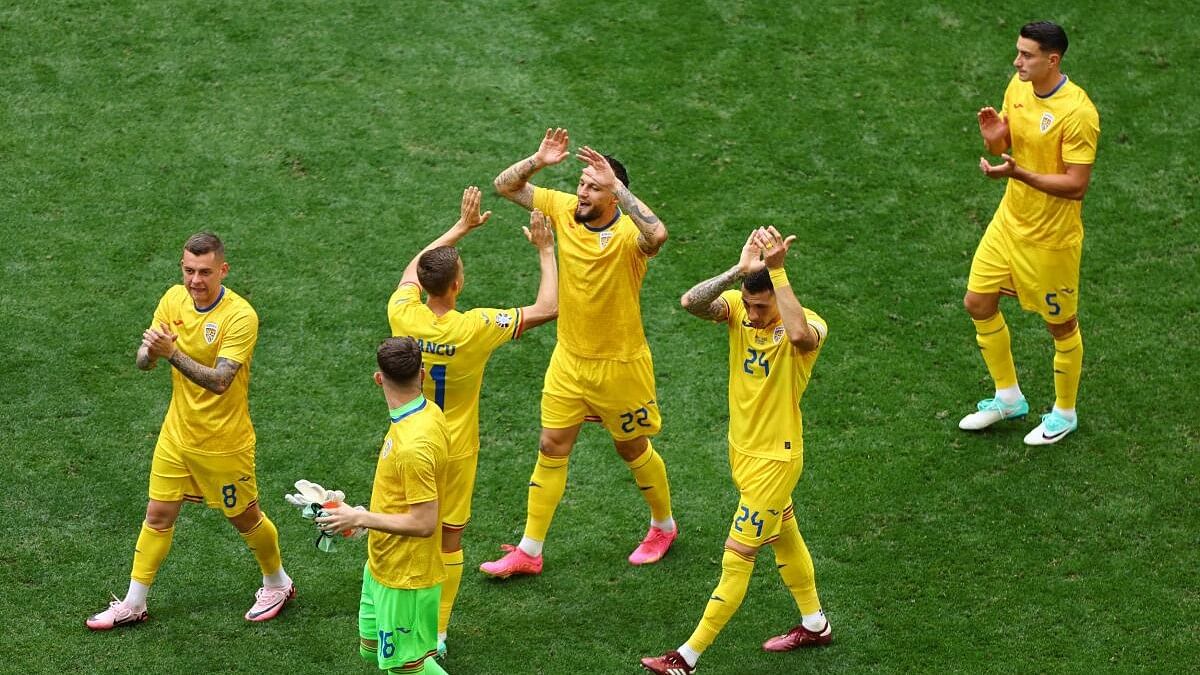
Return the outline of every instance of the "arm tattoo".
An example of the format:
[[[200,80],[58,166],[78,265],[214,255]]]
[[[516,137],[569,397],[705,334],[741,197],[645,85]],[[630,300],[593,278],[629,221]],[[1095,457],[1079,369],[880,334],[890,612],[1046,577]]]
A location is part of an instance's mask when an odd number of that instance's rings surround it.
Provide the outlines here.
[[[232,382],[241,364],[225,358],[218,358],[215,367],[210,368],[200,364],[177,348],[175,353],[167,360],[186,377],[196,384],[208,390],[218,394],[224,393]]]
[[[533,190],[528,181],[540,168],[533,157],[529,157],[514,164],[505,170],[493,180],[494,188],[498,194],[528,209],[532,209],[533,201]]]
[[[138,349],[135,362],[137,367],[141,370],[151,370],[157,365],[157,359],[152,359],[149,355],[148,349],[143,346]]]
[[[620,205],[630,216],[644,236],[651,236],[660,224],[660,220],[624,186],[620,186],[616,193]]]
[[[717,321],[722,320],[719,311],[723,304],[718,299],[720,294],[743,276],[737,268],[733,267],[725,272],[697,284],[686,293],[686,310],[690,313],[703,319]]]

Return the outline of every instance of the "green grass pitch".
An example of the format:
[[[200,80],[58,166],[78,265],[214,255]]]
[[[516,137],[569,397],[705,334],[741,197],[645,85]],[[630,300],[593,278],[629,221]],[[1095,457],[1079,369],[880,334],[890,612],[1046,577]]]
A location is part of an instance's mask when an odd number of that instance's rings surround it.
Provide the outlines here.
[[[771,223],[799,237],[787,266],[801,300],[828,319],[832,333],[805,401],[806,468],[794,499],[837,641],[823,651],[767,656],[760,641],[796,622],[793,605],[764,551],[743,607],[700,663],[704,674],[834,672],[1186,672],[1200,663],[1200,425],[1196,424],[1199,299],[1196,144],[1200,31],[1188,2],[937,3],[581,2],[486,0],[476,3],[87,1],[0,4],[0,447],[5,452],[0,610],[6,616],[0,673],[364,672],[353,642],[363,547],[322,555],[281,495],[302,476],[366,499],[387,411],[370,378],[374,345],[387,333],[384,304],[409,257],[454,220],[462,187],[480,184],[494,219],[462,244],[468,277],[463,306],[525,304],[535,296],[536,256],[520,234],[524,211],[490,194],[490,179],[534,148],[547,125],[625,161],[633,189],[670,227],[671,239],[648,273],[642,299],[665,425],[655,444],[667,461],[683,537],[662,564],[637,570],[623,560],[646,528],[647,511],[603,432],[587,427],[575,451],[566,497],[550,530],[544,576],[493,584],[473,570],[520,534],[537,435],[539,388],[555,335],[541,327],[493,358],[483,390],[481,467],[473,523],[465,535],[467,571],[452,627],[450,673],[638,673],[637,658],[678,646],[689,635],[718,576],[721,544],[736,502],[725,456],[725,336],[679,309],[681,292],[732,263],[749,227]],[[1086,350],[1078,433],[1056,446],[1031,450],[1020,443],[1028,423],[968,436],[954,424],[990,387],[961,301],[971,254],[1004,188],[979,176],[975,109],[1000,104],[1020,24],[1040,17],[1060,21],[1072,38],[1064,70],[1090,93],[1103,119],[1099,158],[1086,202],[1081,314]],[[129,631],[89,635],[81,622],[124,588],[144,503],[150,452],[170,394],[166,367],[145,375],[133,367],[134,352],[160,293],[178,280],[177,253],[187,234],[214,229],[228,242],[231,287],[250,299],[263,320],[251,387],[263,504],[280,529],[285,563],[301,594],[277,621],[251,626],[241,618],[259,581],[253,558],[218,513],[187,507],[151,598],[152,621]],[[1052,404],[1051,340],[1038,319],[1006,303],[1021,383],[1037,413]],[[543,186],[573,189],[575,160],[537,177]]]

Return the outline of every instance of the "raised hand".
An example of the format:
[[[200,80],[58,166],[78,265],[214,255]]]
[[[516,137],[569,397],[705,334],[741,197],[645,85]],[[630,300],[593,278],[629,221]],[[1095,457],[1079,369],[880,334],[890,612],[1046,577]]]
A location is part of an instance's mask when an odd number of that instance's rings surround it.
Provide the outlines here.
[[[538,163],[544,166],[554,165],[566,159],[569,154],[569,139],[567,130],[562,128],[548,129],[538,149],[534,156]]]
[[[492,215],[491,210],[480,214],[481,192],[477,186],[470,186],[464,190],[460,210],[460,223],[470,231],[484,224]]]
[[[1008,137],[1009,131],[1007,122],[1002,118],[994,108],[988,106],[980,109],[977,114],[980,132],[988,147],[1003,150],[1009,143]]]
[[[762,250],[756,242],[756,237],[758,229],[752,231],[743,246],[738,264],[738,271],[743,276],[748,276],[764,268],[765,263],[762,259]]]
[[[1005,153],[1001,155],[1002,163],[997,165],[991,165],[984,157],[980,157],[980,168],[983,174],[994,179],[1013,177],[1017,167],[1014,159],[1009,154]]]
[[[588,165],[582,173],[603,189],[615,192],[619,182],[607,159],[601,154],[587,146],[583,146],[577,153],[576,157]]]
[[[552,248],[554,243],[553,233],[549,225],[549,221],[541,211],[535,209],[530,212],[530,226],[522,228],[526,237],[529,242],[539,249]]]
[[[777,269],[782,268],[786,254],[796,237],[794,234],[784,238],[773,225],[766,228],[760,228],[755,234],[757,244],[763,250],[764,262],[769,269]]]

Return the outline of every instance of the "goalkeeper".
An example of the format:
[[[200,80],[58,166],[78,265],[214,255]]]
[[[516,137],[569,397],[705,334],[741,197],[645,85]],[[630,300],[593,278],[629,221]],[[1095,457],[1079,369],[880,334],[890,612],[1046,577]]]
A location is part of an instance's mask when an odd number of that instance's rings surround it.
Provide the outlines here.
[[[360,528],[368,529],[368,560],[364,569],[359,613],[360,655],[366,662],[375,662],[381,670],[411,673],[445,673],[435,660],[440,591],[445,574],[440,552],[439,491],[444,482],[449,439],[442,410],[422,396],[421,353],[413,337],[387,338],[377,350],[378,370],[373,377],[381,387],[390,411],[390,427],[379,452],[369,510],[359,510],[344,504],[324,507],[315,522],[328,535]]]

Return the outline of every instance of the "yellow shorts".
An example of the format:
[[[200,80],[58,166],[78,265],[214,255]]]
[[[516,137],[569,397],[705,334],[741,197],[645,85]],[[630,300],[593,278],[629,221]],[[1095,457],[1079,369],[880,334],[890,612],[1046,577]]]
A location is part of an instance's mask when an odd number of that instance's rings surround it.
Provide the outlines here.
[[[220,509],[226,517],[236,517],[258,501],[255,467],[255,450],[253,446],[231,454],[218,455],[204,454],[180,448],[160,438],[154,450],[149,482],[148,495],[150,499],[167,502],[186,501],[207,503],[208,507]]]
[[[543,428],[559,429],[573,427],[585,421],[600,421],[616,441],[620,441],[657,434],[661,428],[661,417],[656,398],[652,357],[648,351],[640,358],[627,362],[577,357],[560,346],[555,348],[545,376],[541,407]]]
[[[447,463],[445,494],[439,496],[440,519],[443,526],[450,529],[459,530],[465,528],[470,521],[472,499],[478,461],[478,452],[449,459]]]
[[[777,540],[782,521],[793,517],[792,494],[802,473],[803,456],[788,460],[774,460],[751,456],[729,448],[729,459],[734,483],[739,493],[739,502],[728,536],[741,544],[757,548]]]
[[[1078,307],[1078,287],[1082,244],[1060,249],[1043,249],[1024,243],[1012,235],[994,218],[977,247],[972,263],[967,286],[968,290],[977,293],[1015,295],[1024,309],[1041,315],[1047,323],[1063,323],[1076,316]]]

